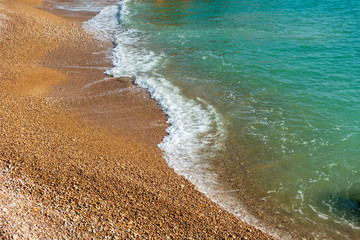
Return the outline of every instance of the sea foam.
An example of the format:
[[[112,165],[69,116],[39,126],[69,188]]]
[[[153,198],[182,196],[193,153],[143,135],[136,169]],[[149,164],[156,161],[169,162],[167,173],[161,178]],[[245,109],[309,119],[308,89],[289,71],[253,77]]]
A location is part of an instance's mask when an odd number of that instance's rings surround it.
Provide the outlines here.
[[[55,1],[48,0],[48,4],[56,6],[55,7],[56,9],[65,10],[75,12],[79,12],[83,11],[96,13],[100,11],[105,7],[109,5],[112,2],[116,3],[116,0],[98,1],[78,0],[68,3],[70,2],[62,2],[60,6],[56,0],[54,5],[54,2]]]
[[[114,67],[106,72],[109,75],[116,77],[125,76],[129,76],[135,79],[135,84],[148,90],[152,98],[156,100],[167,116],[170,127],[166,130],[168,134],[158,146],[165,152],[165,158],[169,165],[177,172],[196,184],[199,189],[203,191],[209,190],[216,180],[216,174],[205,171],[208,167],[205,158],[215,154],[223,145],[226,138],[226,132],[221,115],[218,114],[215,108],[199,98],[193,99],[186,98],[181,94],[181,90],[163,76],[158,70],[161,65],[166,63],[167,54],[161,53],[156,53],[143,46],[146,41],[146,34],[136,29],[129,27],[130,18],[131,14],[128,10],[126,6],[127,1],[123,1],[117,6],[111,6],[104,9],[96,16],[84,24],[84,27],[100,38],[107,38],[114,42],[113,59]],[[207,179],[208,185],[204,184],[204,179]]]

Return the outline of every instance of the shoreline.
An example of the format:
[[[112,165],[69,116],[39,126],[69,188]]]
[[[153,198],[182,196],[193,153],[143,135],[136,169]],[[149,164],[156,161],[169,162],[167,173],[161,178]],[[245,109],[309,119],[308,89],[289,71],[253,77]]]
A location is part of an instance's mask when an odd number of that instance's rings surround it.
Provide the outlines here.
[[[132,138],[155,147],[160,143],[165,134],[165,129],[169,125],[165,123],[166,117],[162,111],[158,106],[156,101],[150,98],[148,92],[140,87],[133,84],[133,80],[127,77],[113,78],[104,74],[105,70],[112,68],[111,56],[113,48],[113,44],[110,41],[90,39],[90,44],[84,43],[63,46],[53,51],[42,59],[42,65],[51,68],[55,68],[63,74],[68,76],[72,76],[71,81],[65,81],[57,85],[51,95],[56,98],[60,98],[69,110],[91,125],[108,131],[115,135],[126,135]],[[80,28],[83,22],[89,19],[93,14],[85,12],[76,12],[75,17],[70,13],[64,10],[59,11],[51,5],[50,9],[45,0],[45,3],[42,8],[51,13],[55,13],[60,16],[75,21]],[[91,33],[87,37],[93,38]],[[72,52],[78,52],[75,56]]]
[[[122,106],[130,116],[135,110],[131,110],[139,97],[147,96],[149,104],[144,107],[144,112],[133,117],[143,121],[143,129],[136,135],[133,130],[140,124],[134,123],[133,127],[127,125],[128,118],[114,126],[117,115],[102,119],[96,117],[92,120],[86,120],[93,116],[94,97],[81,99],[75,98],[79,92],[67,91],[78,83],[81,90],[85,80],[77,77],[84,76],[98,78],[100,70],[95,73],[86,68],[74,68],[70,70],[69,66],[78,66],[86,60],[92,64],[90,55],[94,49],[78,46],[92,46],[93,40],[74,22],[31,7],[27,4],[39,5],[40,1],[23,0],[6,3],[6,9],[11,9],[7,22],[4,40],[1,40],[0,53],[2,59],[6,59],[0,66],[2,80],[0,87],[1,115],[0,156],[1,178],[5,179],[0,196],[2,222],[0,226],[0,234],[6,238],[44,238],[48,237],[69,238],[164,238],[271,239],[269,236],[241,221],[221,208],[195,189],[194,185],[175,173],[167,165],[155,143],[164,136],[165,123],[155,130],[146,126],[151,118],[164,123],[165,119],[155,102],[151,100],[145,91],[136,91]],[[81,94],[93,96],[102,91],[107,91],[115,86],[122,88],[130,83],[119,81],[115,82],[110,79],[106,85]],[[117,95],[94,98],[99,108],[114,104],[119,99]],[[146,111],[150,105],[156,107],[161,114],[153,116]],[[144,129],[154,134],[142,134]],[[57,90],[51,95],[51,89],[56,86]],[[115,134],[108,129],[120,131]],[[66,67],[60,65],[66,62]]]

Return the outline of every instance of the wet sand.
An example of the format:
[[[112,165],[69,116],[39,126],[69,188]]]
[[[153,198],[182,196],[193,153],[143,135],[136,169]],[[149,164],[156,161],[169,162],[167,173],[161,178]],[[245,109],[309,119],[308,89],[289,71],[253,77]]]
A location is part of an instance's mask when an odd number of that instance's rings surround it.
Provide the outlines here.
[[[111,43],[96,41],[81,28],[81,23],[88,15],[64,18],[64,13],[41,10],[39,0],[0,1],[0,184],[0,238],[7,239],[113,239],[271,239],[268,235],[241,221],[222,209],[196,190],[194,186],[167,166],[157,145],[165,135],[166,117],[145,91],[132,84],[130,79],[113,79],[103,74],[104,70],[112,65],[106,57]]]

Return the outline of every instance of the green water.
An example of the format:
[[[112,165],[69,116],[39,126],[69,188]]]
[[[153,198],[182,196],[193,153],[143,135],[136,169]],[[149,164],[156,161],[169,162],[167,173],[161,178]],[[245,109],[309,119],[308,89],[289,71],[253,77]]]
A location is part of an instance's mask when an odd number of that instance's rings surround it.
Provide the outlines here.
[[[281,236],[327,239],[360,239],[360,213],[358,205],[360,201],[360,132],[359,128],[360,114],[360,0],[342,0],[292,0],[243,1],[227,0],[161,0],[137,1],[125,1],[120,9],[118,16],[122,31],[116,36],[123,41],[120,45],[127,51],[114,50],[122,54],[145,56],[143,60],[127,58],[137,69],[131,68],[129,74],[134,74],[140,79],[161,78],[175,86],[181,96],[200,106],[212,106],[220,117],[223,134],[212,134],[214,143],[219,136],[227,135],[211,154],[206,154],[212,147],[210,142],[199,155],[206,164],[207,171],[216,173],[216,181],[235,203],[231,206],[233,211],[246,211],[259,220],[258,225],[275,230]],[[181,152],[204,141],[199,134],[193,134],[197,141],[187,146],[185,140],[179,140],[169,151]],[[170,120],[172,109],[185,109],[184,104],[174,101],[169,110]],[[172,122],[181,124],[182,115]],[[127,40],[133,38],[137,41],[124,41],[124,33]],[[218,128],[206,131],[217,132]],[[157,59],[152,66],[151,59]],[[118,69],[124,63],[118,62]],[[123,68],[118,74],[124,74]]]

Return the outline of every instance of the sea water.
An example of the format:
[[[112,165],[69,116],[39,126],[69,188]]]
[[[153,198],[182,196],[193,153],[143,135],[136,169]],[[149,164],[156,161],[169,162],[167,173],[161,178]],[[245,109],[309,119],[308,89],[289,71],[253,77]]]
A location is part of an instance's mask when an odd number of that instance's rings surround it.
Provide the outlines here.
[[[113,58],[114,68],[107,71],[110,76],[132,76],[137,84],[147,89],[167,115],[171,126],[167,129],[168,135],[159,146],[164,152],[168,164],[191,181],[216,202],[243,219],[271,233],[283,238],[348,239],[360,238],[360,32],[360,0],[146,0],[126,0],[104,9],[94,18],[85,24],[86,28],[114,42]]]

